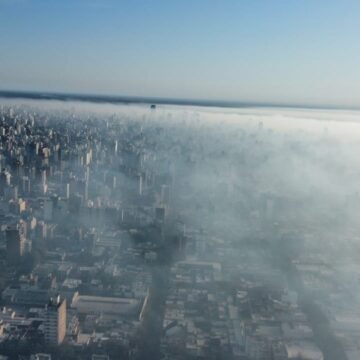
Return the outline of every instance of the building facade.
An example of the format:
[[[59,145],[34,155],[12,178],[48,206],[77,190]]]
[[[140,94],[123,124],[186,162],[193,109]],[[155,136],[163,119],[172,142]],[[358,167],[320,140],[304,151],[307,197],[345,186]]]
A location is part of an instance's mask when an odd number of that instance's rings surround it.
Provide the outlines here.
[[[59,295],[56,299],[50,299],[49,303],[46,306],[44,327],[45,343],[52,345],[58,345],[63,343],[66,333],[66,299],[61,299]]]

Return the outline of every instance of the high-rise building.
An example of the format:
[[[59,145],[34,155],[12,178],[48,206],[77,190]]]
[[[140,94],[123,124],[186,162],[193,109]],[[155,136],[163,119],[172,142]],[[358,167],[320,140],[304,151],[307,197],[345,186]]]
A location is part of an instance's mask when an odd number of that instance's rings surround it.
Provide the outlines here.
[[[30,193],[31,189],[31,187],[30,178],[27,176],[23,176],[22,179],[22,187],[21,189],[24,194],[26,194]]]
[[[42,170],[41,173],[41,182],[43,186],[47,185],[47,175],[46,170]]]
[[[167,185],[162,185],[161,188],[161,204],[167,206],[165,205],[169,205],[170,199],[170,187]]]
[[[143,176],[144,175],[140,174],[138,176],[139,181],[138,179],[139,183],[139,195],[142,195],[143,193]]]
[[[64,340],[66,332],[66,299],[61,299],[59,295],[58,297],[54,299],[52,298],[46,306],[45,311],[45,318],[44,327],[45,343],[52,345],[57,345],[61,344]]]
[[[163,207],[158,207],[156,208],[155,209],[155,217],[157,221],[163,222],[165,221],[166,213],[166,209]]]
[[[67,183],[65,189],[65,194],[66,192],[65,196],[67,200],[68,199],[70,198],[70,183]]]
[[[7,259],[9,264],[15,264],[19,263],[25,251],[26,235],[26,225],[22,220],[19,224],[8,226],[5,233],[6,239],[6,247]]]
[[[87,201],[88,199],[89,188],[90,174],[90,169],[88,165],[86,168],[85,176],[84,191],[84,200]]]
[[[51,221],[53,217],[53,201],[50,199],[46,199],[44,203],[44,220],[47,221]]]

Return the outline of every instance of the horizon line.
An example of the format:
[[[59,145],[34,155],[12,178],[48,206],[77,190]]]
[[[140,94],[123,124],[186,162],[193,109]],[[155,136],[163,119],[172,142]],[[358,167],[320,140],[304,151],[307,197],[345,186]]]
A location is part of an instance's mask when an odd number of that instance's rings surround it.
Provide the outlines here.
[[[210,107],[229,108],[285,108],[323,110],[360,110],[360,106],[332,105],[297,103],[288,103],[265,101],[241,101],[223,100],[195,99],[143,96],[115,95],[76,93],[69,92],[43,91],[19,90],[0,90],[0,98],[7,99],[16,99],[48,101],[50,100],[67,102],[68,101],[75,101],[97,103],[122,104],[167,105]]]

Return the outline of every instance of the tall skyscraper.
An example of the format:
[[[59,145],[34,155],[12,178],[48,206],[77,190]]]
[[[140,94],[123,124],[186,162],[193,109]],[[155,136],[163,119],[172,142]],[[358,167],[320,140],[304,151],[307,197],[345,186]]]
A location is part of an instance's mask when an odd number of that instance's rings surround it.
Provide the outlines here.
[[[88,199],[89,186],[90,174],[90,169],[88,165],[86,168],[85,176],[84,193],[84,200],[87,201]]]
[[[143,193],[143,174],[139,174],[138,177],[139,181],[138,179],[139,183],[139,195],[142,195]]]
[[[42,170],[41,173],[41,182],[43,186],[47,185],[47,177],[46,170]]]
[[[53,218],[53,201],[50,199],[46,199],[44,203],[44,220],[47,221],[51,221]]]
[[[5,233],[6,239],[6,245],[7,259],[9,264],[18,264],[23,256],[25,250],[26,234],[26,225],[22,220],[19,224],[8,226]]]
[[[162,185],[161,188],[161,204],[167,206],[169,205],[170,197],[170,187],[167,185]]]
[[[45,311],[45,318],[44,327],[45,343],[52,345],[57,345],[61,344],[64,340],[66,333],[66,299],[61,299],[59,295],[58,297],[54,299],[52,298],[46,306]]]
[[[68,199],[70,198],[70,183],[67,183],[66,186],[65,190],[66,194],[65,196],[67,200]]]

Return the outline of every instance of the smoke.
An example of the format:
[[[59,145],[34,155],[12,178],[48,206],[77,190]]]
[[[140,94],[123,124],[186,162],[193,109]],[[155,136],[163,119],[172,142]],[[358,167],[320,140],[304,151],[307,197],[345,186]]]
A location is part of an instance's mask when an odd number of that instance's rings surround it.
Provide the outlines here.
[[[124,244],[143,243],[149,259],[153,259],[155,250],[164,245],[164,232],[176,233],[154,225],[154,216],[167,217],[168,226],[173,228],[181,224],[187,242],[181,247],[182,257],[219,262],[225,267],[235,266],[224,278],[235,282],[241,273],[260,275],[275,284],[275,278],[289,277],[286,266],[292,262],[303,276],[305,286],[314,287],[314,279],[310,277],[301,261],[321,263],[322,269],[317,274],[353,296],[355,302],[350,305],[336,293],[332,297],[322,289],[316,299],[324,311],[333,314],[332,301],[340,301],[348,312],[360,298],[358,280],[352,279],[352,274],[360,274],[357,264],[360,260],[359,234],[360,190],[360,113],[352,111],[257,108],[230,109],[170,106],[157,106],[156,110],[151,110],[148,105],[125,105],[55,102],[14,101],[11,105],[32,115],[35,119],[64,130],[69,126],[81,130],[81,126],[96,125],[96,129],[87,140],[79,135],[77,145],[87,149],[87,141],[97,151],[95,158],[99,160],[86,174],[72,174],[85,183],[89,177],[93,180],[87,189],[88,203],[93,213],[104,204],[112,209],[110,213],[82,218],[84,228],[94,226],[100,229],[92,233],[94,238],[118,227],[120,215],[122,224],[119,234]],[[69,161],[65,167],[70,168],[74,165]],[[167,212],[159,211],[164,206]]]

